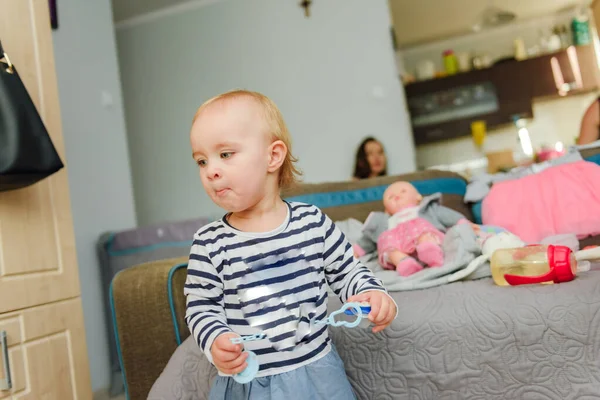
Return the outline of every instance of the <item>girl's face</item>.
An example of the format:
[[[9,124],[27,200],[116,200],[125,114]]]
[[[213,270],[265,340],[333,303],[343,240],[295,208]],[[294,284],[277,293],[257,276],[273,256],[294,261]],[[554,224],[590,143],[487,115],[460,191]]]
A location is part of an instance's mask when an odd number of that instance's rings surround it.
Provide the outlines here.
[[[199,174],[205,190],[212,200],[219,206],[229,212],[240,212],[251,208],[264,198],[267,188],[270,138],[265,134],[267,130],[264,122],[259,117],[262,110],[253,102],[243,99],[214,105],[204,111],[193,124],[190,137],[193,156],[199,166]]]
[[[385,170],[386,166],[386,157],[382,146],[379,142],[375,141],[369,141],[365,146],[365,150],[367,158],[371,171],[371,176],[378,176]]]

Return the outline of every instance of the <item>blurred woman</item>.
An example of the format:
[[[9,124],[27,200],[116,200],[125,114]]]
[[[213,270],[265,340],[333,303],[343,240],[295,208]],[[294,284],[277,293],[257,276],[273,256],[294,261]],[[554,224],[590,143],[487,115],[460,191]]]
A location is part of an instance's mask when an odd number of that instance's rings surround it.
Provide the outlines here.
[[[579,136],[577,140],[578,145],[588,144],[598,140],[600,135],[599,136],[600,122],[600,98],[592,103],[587,109],[582,119]]]
[[[358,149],[356,155],[353,179],[356,180],[370,178],[387,175],[387,162],[384,149],[381,143],[373,137],[368,137],[363,140]]]

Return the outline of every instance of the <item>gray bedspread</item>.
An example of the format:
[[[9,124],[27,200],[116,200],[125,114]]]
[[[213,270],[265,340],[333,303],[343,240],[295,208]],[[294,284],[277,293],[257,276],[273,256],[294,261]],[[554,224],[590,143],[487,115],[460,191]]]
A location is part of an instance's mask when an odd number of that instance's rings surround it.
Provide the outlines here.
[[[399,317],[385,333],[374,337],[367,331],[332,329],[331,333],[345,363],[350,380],[361,399],[545,399],[600,399],[600,270],[591,270],[572,282],[555,285],[520,287],[497,287],[488,279],[455,283],[419,291],[391,293],[399,305]]]
[[[331,328],[330,333],[345,364],[347,373],[359,399],[395,400],[460,399],[470,400],[523,399],[550,400],[590,400],[600,398],[600,270],[592,269],[572,282],[556,285],[512,287],[497,287],[488,279],[458,282],[421,290],[392,292],[399,307],[399,316],[385,332],[373,335],[368,329]],[[215,370],[189,338],[179,348],[154,386],[149,400],[205,399]],[[331,297],[329,304],[330,310],[338,309],[340,301]]]

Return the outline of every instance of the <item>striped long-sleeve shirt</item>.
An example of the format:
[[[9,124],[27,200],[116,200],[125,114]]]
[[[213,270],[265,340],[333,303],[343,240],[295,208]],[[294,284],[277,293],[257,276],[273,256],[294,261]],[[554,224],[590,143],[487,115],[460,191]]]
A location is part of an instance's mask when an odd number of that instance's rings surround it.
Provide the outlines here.
[[[311,324],[312,319],[324,319],[327,315],[327,284],[343,302],[353,295],[370,290],[385,291],[381,282],[367,268],[354,258],[351,246],[336,225],[315,206],[293,202],[288,204],[288,216],[282,225],[272,231],[264,233],[248,233],[237,230],[229,225],[224,218],[201,228],[195,235],[190,255],[184,292],[187,298],[186,322],[193,336],[207,357],[212,362],[210,348],[219,334],[234,332],[242,336],[265,332],[268,336],[263,340],[245,343],[245,348],[256,353],[260,367],[258,376],[267,376],[289,371],[317,360],[327,354],[330,348],[327,326]]]

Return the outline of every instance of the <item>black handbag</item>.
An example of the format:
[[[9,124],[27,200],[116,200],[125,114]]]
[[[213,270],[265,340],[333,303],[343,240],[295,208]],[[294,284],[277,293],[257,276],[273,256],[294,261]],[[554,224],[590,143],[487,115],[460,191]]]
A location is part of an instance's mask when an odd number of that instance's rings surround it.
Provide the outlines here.
[[[16,68],[11,62],[0,42],[0,192],[22,188],[33,184],[53,174],[63,168],[64,166],[50,138],[47,130],[36,108],[20,78]]]

